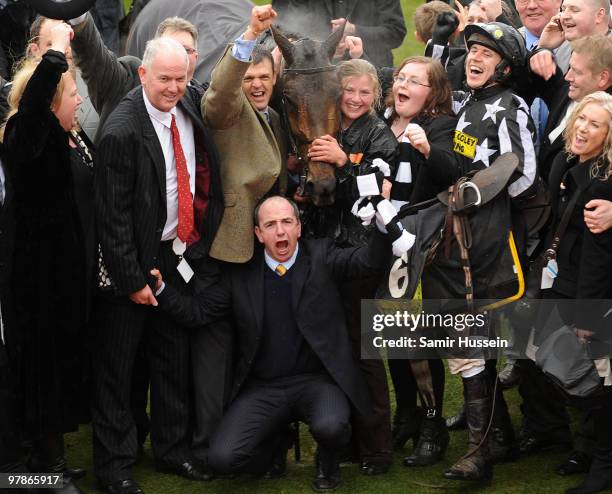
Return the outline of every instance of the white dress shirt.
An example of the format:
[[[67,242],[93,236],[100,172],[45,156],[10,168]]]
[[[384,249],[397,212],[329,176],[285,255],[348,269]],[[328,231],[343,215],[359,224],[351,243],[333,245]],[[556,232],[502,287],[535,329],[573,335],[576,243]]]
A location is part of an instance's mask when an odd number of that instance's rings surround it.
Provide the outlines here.
[[[164,227],[161,240],[166,241],[176,239],[178,222],[178,189],[176,168],[174,156],[174,150],[172,141],[171,126],[172,114],[175,117],[190,179],[190,190],[193,198],[195,190],[195,148],[193,124],[190,118],[182,109],[175,107],[168,112],[163,112],[155,108],[149,101],[143,87],[143,98],[147,111],[160,143],[165,162],[167,220]]]

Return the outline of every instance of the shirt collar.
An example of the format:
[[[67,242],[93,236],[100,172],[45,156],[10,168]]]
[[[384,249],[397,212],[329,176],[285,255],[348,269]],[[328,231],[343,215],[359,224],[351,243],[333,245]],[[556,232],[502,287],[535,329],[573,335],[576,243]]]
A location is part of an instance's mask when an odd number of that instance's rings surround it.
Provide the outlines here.
[[[529,31],[529,30],[525,29],[525,39],[526,45],[529,50],[532,50],[535,43],[539,42],[539,37],[536,36]]]
[[[177,110],[176,106],[172,108],[169,112],[163,112],[154,107],[150,102],[143,87],[142,89],[145,106],[150,117],[154,119],[161,124],[170,129],[171,125],[172,115],[176,116]]]
[[[270,121],[270,119],[269,106],[262,110],[258,110],[265,118],[269,123]]]
[[[275,271],[277,266],[281,263],[288,271],[293,266],[296,260],[299,249],[299,244],[300,243],[296,244],[296,249],[290,259],[284,262],[279,262],[274,259],[264,250],[265,261],[269,268],[273,271]]]

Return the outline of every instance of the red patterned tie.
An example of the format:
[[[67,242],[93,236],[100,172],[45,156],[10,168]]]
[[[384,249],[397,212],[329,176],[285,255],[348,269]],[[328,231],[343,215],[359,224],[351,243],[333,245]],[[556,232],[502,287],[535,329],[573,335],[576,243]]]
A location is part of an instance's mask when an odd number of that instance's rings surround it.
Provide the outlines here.
[[[178,221],[177,236],[182,242],[187,242],[191,234],[194,227],[194,219],[193,200],[190,188],[190,183],[186,160],[180,141],[180,136],[174,115],[172,115],[171,128],[172,137],[177,175],[178,201]]]

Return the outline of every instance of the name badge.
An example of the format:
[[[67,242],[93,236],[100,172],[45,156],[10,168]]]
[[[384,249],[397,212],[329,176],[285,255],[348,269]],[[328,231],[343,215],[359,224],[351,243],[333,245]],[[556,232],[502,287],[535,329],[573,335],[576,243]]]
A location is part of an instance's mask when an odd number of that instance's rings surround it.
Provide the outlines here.
[[[183,257],[179,263],[177,267],[177,269],[179,273],[183,278],[185,282],[185,283],[189,283],[194,274],[194,272],[185,259]]]
[[[475,157],[476,146],[478,142],[478,139],[470,135],[457,130],[455,130],[454,133],[453,144],[454,142],[453,151],[471,159]]]
[[[557,263],[554,259],[550,259],[542,271],[541,289],[549,289],[553,286],[554,280],[558,274],[558,267]]]

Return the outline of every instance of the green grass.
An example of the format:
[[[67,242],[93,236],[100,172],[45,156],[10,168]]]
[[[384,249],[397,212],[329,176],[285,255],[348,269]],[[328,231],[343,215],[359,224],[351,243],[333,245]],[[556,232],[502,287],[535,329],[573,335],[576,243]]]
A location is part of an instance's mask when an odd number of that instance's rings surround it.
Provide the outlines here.
[[[564,458],[564,454],[546,454],[495,467],[493,483],[487,485],[446,481],[441,476],[441,472],[465,452],[466,432],[451,433],[451,442],[445,460],[437,465],[425,468],[409,469],[402,466],[401,458],[410,452],[410,442],[404,452],[396,454],[392,468],[388,474],[373,478],[362,476],[355,465],[342,468],[343,484],[337,492],[341,494],[380,493],[398,493],[481,492],[505,494],[534,493],[558,493],[579,482],[579,478],[564,479],[553,473],[553,466]],[[231,480],[218,479],[208,483],[194,483],[172,475],[156,474],[149,443],[145,448],[145,458],[134,468],[134,477],[148,494],[171,494],[188,493],[233,494],[310,493],[310,482],[315,470],[312,464],[314,443],[303,425],[301,429],[302,463],[296,464],[291,453],[288,474],[284,479],[267,481],[246,476]],[[91,426],[82,426],[78,432],[67,435],[67,457],[71,464],[87,468],[90,472],[84,480],[78,482],[79,486],[88,493],[97,492],[92,466]],[[413,0],[401,0],[408,32],[403,44],[393,52],[396,64],[409,55],[423,54],[423,47],[414,40],[413,12],[420,3]],[[445,412],[447,416],[454,414],[462,404],[460,378],[448,375],[445,399]],[[520,425],[519,399],[515,389],[506,393],[516,430]],[[255,3],[264,4],[270,2],[263,0],[256,0]]]
[[[554,466],[565,458],[561,453],[539,455],[508,464],[495,466],[493,482],[488,484],[454,482],[443,479],[441,473],[465,452],[467,432],[451,432],[451,442],[445,458],[440,464],[431,467],[410,469],[403,467],[401,459],[411,451],[412,444],[408,443],[405,451],[395,455],[393,466],[388,474],[376,477],[367,477],[360,474],[356,465],[342,467],[343,484],[337,492],[341,494],[390,493],[403,493],[480,492],[505,494],[536,493],[558,493],[578,483],[579,477],[565,479],[556,475],[553,471]],[[313,459],[315,445],[303,424],[301,430],[302,462],[296,464],[290,451],[288,474],[285,478],[276,480],[257,479],[249,476],[242,476],[232,480],[220,479],[205,483],[190,482],[177,476],[155,473],[150,443],[145,445],[145,456],[134,470],[134,477],[141,485],[147,494],[175,494],[184,493],[235,494],[310,493],[310,482],[314,474]],[[66,436],[67,459],[70,464],[87,468],[90,473],[77,484],[88,493],[98,492],[92,472],[91,426],[82,426],[78,432]],[[445,395],[445,414],[449,416],[455,413],[462,403],[460,378],[447,375],[447,389]],[[515,389],[505,393],[516,430],[520,424],[519,398]]]

